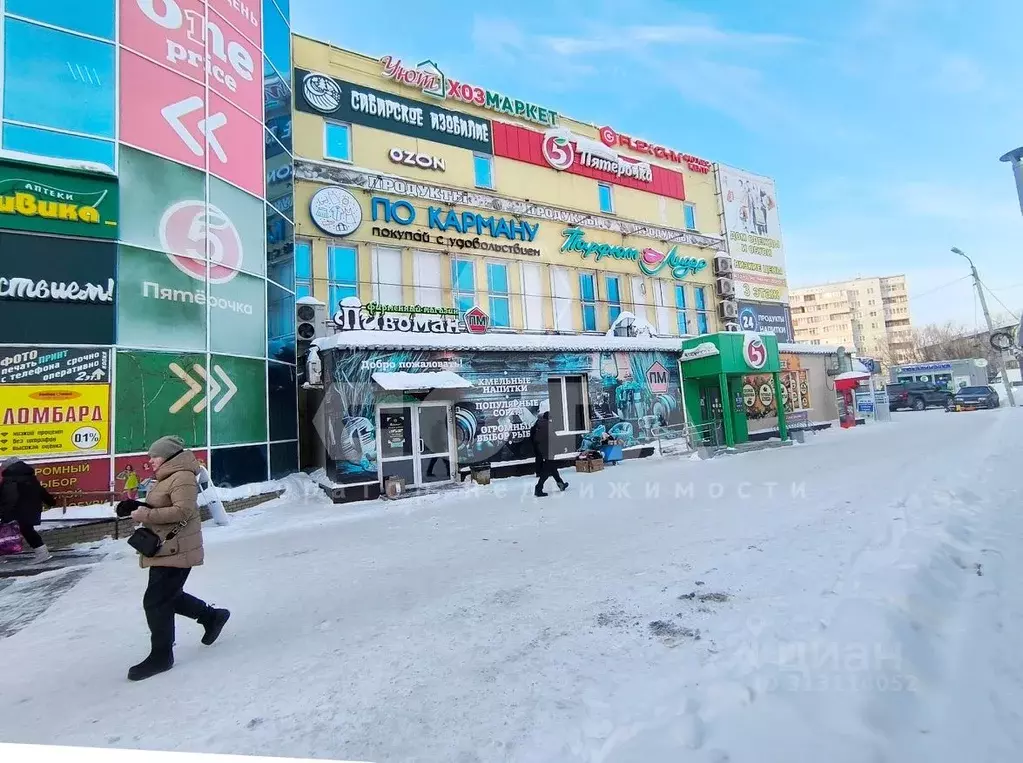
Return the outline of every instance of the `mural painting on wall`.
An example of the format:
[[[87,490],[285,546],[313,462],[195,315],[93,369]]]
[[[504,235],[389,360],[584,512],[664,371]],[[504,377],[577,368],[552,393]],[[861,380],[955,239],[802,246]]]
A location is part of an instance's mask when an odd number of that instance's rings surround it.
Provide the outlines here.
[[[147,454],[119,456],[114,460],[114,491],[116,500],[144,500],[152,486],[155,476]],[[208,466],[209,462],[208,452],[203,450],[195,450],[195,455],[202,464]]]
[[[350,483],[376,480],[377,471],[376,390],[372,377],[377,372],[404,371],[408,372],[453,371],[472,383],[453,407],[459,464],[514,462],[533,459],[533,450],[528,440],[530,428],[537,418],[541,403],[549,402],[548,377],[583,376],[587,379],[590,431],[581,439],[595,443],[606,431],[630,447],[651,441],[658,426],[681,424],[682,418],[678,365],[668,354],[653,352],[621,353],[533,353],[528,355],[488,352],[411,351],[391,353],[332,353],[329,361],[334,383],[327,391],[327,403],[341,414],[328,422],[328,451],[337,459],[337,480]]]

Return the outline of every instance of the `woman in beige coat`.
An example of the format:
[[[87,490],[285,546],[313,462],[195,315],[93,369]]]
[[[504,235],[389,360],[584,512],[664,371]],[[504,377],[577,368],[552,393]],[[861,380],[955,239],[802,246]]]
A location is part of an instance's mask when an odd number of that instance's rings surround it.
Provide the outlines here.
[[[148,453],[155,480],[144,501],[122,500],[117,507],[118,516],[128,516],[154,532],[164,541],[155,557],[140,556],[140,566],[149,569],[149,582],[142,602],[151,634],[151,651],[147,659],[129,669],[128,680],[139,681],[171,669],[174,663],[175,614],[195,620],[204,627],[203,644],[211,645],[219,636],[230,615],[228,610],[214,608],[183,590],[192,568],[203,564],[204,554],[200,511],[197,504],[198,494],[197,477],[199,462],[179,437],[167,436],[154,442]]]

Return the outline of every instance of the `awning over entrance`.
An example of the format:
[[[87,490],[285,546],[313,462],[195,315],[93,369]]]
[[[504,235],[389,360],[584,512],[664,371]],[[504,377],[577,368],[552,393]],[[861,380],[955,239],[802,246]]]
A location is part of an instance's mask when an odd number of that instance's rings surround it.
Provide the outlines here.
[[[437,389],[467,389],[473,386],[468,380],[451,371],[414,373],[406,372],[377,372],[372,375],[373,381],[383,389],[389,391],[415,391]]]

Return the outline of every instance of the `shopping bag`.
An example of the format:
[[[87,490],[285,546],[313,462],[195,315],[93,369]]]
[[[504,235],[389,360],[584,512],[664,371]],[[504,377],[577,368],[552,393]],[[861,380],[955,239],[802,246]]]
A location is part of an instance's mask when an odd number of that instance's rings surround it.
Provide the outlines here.
[[[15,521],[8,523],[0,524],[0,556],[5,555],[13,555],[22,553],[23,549],[23,539],[18,525]]]

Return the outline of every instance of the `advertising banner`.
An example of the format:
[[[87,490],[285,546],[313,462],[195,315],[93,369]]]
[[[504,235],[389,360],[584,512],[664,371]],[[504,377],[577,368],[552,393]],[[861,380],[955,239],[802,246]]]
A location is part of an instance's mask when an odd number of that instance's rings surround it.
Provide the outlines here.
[[[377,474],[377,424],[375,418],[378,389],[372,379],[374,372],[410,372],[453,371],[474,385],[461,393],[454,410],[459,464],[463,466],[483,462],[495,463],[532,460],[534,453],[527,437],[543,402],[549,402],[548,377],[575,375],[587,377],[590,431],[584,439],[592,445],[606,431],[630,447],[652,441],[657,426],[676,425],[683,421],[678,364],[672,355],[657,352],[607,353],[540,352],[536,353],[412,351],[329,353],[328,369],[335,383],[327,391],[327,404],[332,406],[332,422],[328,429],[328,452],[338,459],[338,481],[351,483],[373,481]]]
[[[390,132],[489,154],[493,152],[491,121],[467,114],[452,111],[421,101],[417,101],[334,78],[324,74],[295,68],[295,108],[299,111]]]
[[[743,397],[747,418],[752,421],[768,418],[777,418],[778,412],[772,376],[767,374],[744,376]],[[783,406],[786,414],[812,409],[809,386],[808,371],[804,369],[784,370],[780,374],[782,386]]]
[[[53,348],[35,349],[18,347],[14,348],[0,348],[0,384],[87,383],[100,383],[109,381],[109,350],[96,348]]]
[[[32,463],[40,483],[64,505],[91,505],[108,503],[110,488],[110,460],[107,456],[101,458],[66,460],[46,460]]]
[[[5,385],[0,406],[0,457],[9,456],[29,457],[62,454],[100,454],[108,451],[110,388],[108,384],[81,384],[77,385]]]
[[[267,440],[267,394],[266,361],[215,355],[211,359],[211,370],[209,382],[211,412],[211,445],[228,445],[259,442]]]
[[[5,343],[33,345],[42,344],[72,345],[113,345],[116,292],[115,276],[116,242],[56,238],[0,232],[0,335]]]
[[[155,476],[147,454],[143,453],[135,455],[117,456],[114,461],[114,486],[115,500],[137,500],[144,501],[153,483]],[[204,450],[194,450],[194,454],[201,463],[205,465],[209,464],[208,452]]]
[[[203,0],[169,0],[155,5],[151,0],[120,0],[120,44],[125,47],[201,84],[207,79],[212,90],[256,119],[262,120],[262,58],[259,46],[251,42],[213,9],[207,19]]]
[[[114,438],[116,453],[144,453],[157,438],[173,433],[182,438],[187,447],[206,446],[206,418],[210,400],[205,383],[205,356],[200,354],[118,351],[115,362],[117,378],[115,405],[118,412]]]
[[[62,172],[23,163],[0,160],[0,228],[21,231],[116,240],[118,233],[118,186],[115,178]]]
[[[779,342],[792,342],[792,334],[787,306],[779,303],[761,303],[738,300],[737,305],[739,311],[738,320],[740,328],[744,332],[771,333],[776,335]]]
[[[718,170],[728,250],[733,259],[738,298],[765,302],[788,303],[788,287],[774,180],[719,164]]]
[[[211,91],[207,105],[202,85],[122,48],[120,52],[120,140],[127,144],[183,163],[198,169],[204,168],[208,157],[210,172],[262,198],[264,187],[262,156],[264,141],[262,123],[248,116],[222,97]]]

